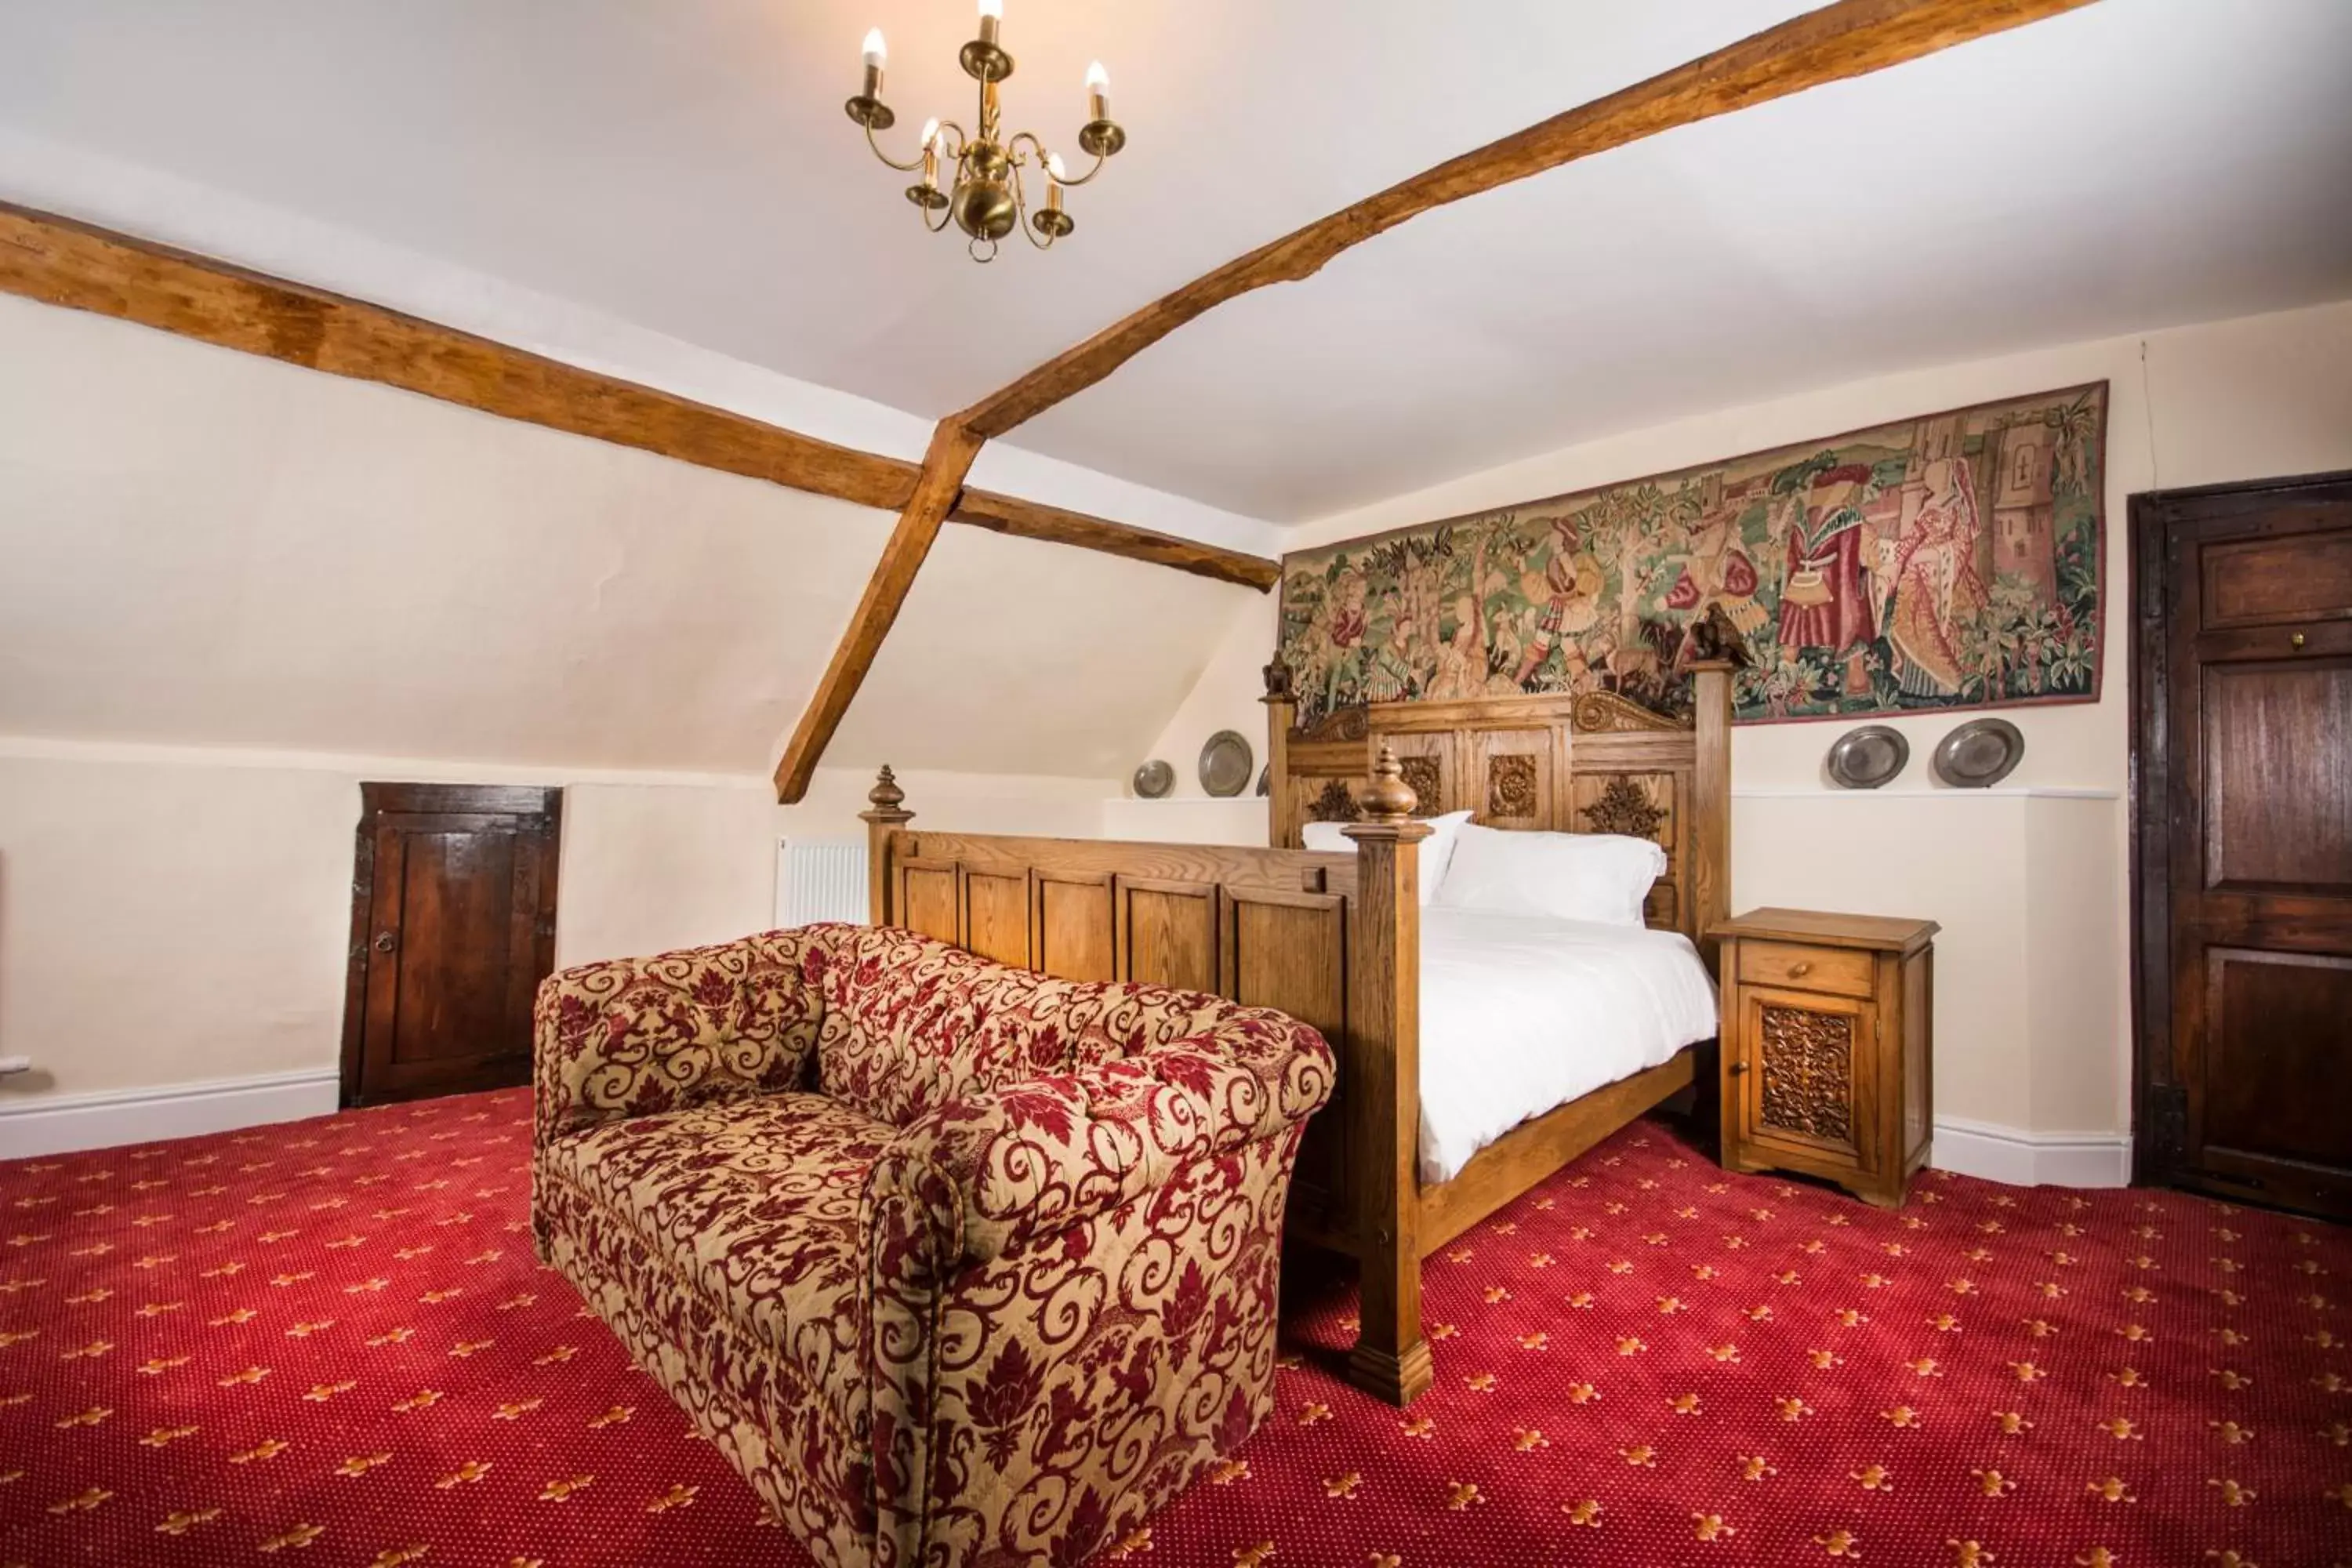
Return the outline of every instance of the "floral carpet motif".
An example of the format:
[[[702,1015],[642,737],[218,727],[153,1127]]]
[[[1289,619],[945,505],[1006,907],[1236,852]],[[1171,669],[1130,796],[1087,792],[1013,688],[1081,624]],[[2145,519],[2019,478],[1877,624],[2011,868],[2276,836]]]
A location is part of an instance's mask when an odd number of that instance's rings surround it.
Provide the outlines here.
[[[1301,1268],[1286,1285],[1286,1354],[1274,1417],[1238,1458],[1101,1558],[1148,1568],[1514,1568],[1519,1564],[1860,1563],[1872,1568],[2301,1568],[2352,1562],[2352,1235],[2325,1225],[2168,1194],[2014,1189],[1931,1173],[1892,1215],[1805,1184],[1723,1173],[1664,1122],[1638,1123],[1429,1260],[1425,1290],[1438,1386],[1402,1414],[1357,1394],[1334,1374],[1352,1331],[1345,1284]],[[0,1563],[595,1566],[797,1565],[803,1561],[711,1448],[530,1251],[527,1223],[530,1097],[518,1090],[372,1110],[236,1134],[0,1164]]]

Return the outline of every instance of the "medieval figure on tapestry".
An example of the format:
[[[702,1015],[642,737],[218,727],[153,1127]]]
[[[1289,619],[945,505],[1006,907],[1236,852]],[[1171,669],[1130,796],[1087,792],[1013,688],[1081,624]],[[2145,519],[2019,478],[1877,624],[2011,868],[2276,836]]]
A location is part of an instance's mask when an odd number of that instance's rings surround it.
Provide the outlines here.
[[[1686,628],[1717,608],[1743,638],[1749,663],[1735,680],[1736,717],[1750,721],[2095,700],[2099,685],[2105,384],[2101,384],[1921,417],[1693,469],[1294,553],[1284,561],[1281,655],[1294,673],[1302,723],[1365,702],[1608,690],[1669,715],[1687,710],[1688,685],[1675,668]]]

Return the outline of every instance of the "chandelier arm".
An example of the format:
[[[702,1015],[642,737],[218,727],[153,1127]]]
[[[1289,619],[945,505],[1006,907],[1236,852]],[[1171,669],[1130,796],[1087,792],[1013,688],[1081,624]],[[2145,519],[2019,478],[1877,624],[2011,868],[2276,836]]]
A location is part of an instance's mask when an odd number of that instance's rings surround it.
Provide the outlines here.
[[[1041,239],[1029,220],[1021,177],[1021,163],[1016,160],[1011,166],[1011,183],[1016,205],[1016,226],[1036,249],[1048,250],[1054,241],[1051,236]],[[1038,146],[1042,159],[1043,148],[1034,137],[1022,132],[1033,144]]]
[[[1108,160],[1102,153],[1096,153],[1093,164],[1083,176],[1063,178],[1058,182],[1066,189],[1081,186],[1092,181],[1102,170]]]
[[[1025,142],[1034,150],[1037,162],[1041,168],[1046,167],[1049,151],[1040,138],[1025,130],[1015,133],[1006,140],[1005,145],[1008,155],[1013,155],[1020,144]],[[1013,160],[1016,166],[1023,161],[1017,156],[1013,156]]]
[[[916,156],[912,161],[902,163],[892,158],[881,149],[873,129],[870,125],[866,128],[866,137],[876,156],[892,169],[901,172],[914,172],[920,169],[922,163],[921,151],[919,146]]]
[[[941,232],[951,221],[951,207],[943,205],[937,209],[940,215],[937,222],[933,223],[929,210],[919,208],[919,217],[929,233],[936,234]]]
[[[960,162],[963,151],[970,140],[961,123],[950,121],[941,121],[933,139],[942,155],[951,162]],[[953,145],[951,150],[948,144],[949,132],[953,132]]]

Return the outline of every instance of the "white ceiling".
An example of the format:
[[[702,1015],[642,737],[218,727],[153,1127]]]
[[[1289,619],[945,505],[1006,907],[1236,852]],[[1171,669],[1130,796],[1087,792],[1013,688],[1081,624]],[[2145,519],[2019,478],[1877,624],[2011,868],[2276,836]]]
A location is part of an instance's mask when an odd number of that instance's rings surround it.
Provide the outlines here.
[[[1069,134],[1087,58],[1108,62],[1130,150],[1073,202],[1081,226],[1063,252],[971,266],[947,237],[927,237],[841,111],[867,24],[889,32],[902,146],[926,113],[969,114],[953,47],[971,28],[965,0],[404,0],[401,5],[320,5],[314,0],[83,0],[0,6],[0,126],[161,170],[557,296],[765,367],[935,417],[1213,265],[1440,159],[1806,9],[1791,0],[1702,0],[1635,7],[1597,0],[1200,0],[1164,5],[1009,0],[1008,123]],[[1188,328],[1014,439],[1070,461],[1261,517],[1297,521],[1600,434],[1912,365],[2309,302],[2352,292],[2351,5],[2338,0],[2107,0],[2096,6],[1874,77],[1664,136],[1425,217],[1342,258],[1318,279],[1251,296]]]

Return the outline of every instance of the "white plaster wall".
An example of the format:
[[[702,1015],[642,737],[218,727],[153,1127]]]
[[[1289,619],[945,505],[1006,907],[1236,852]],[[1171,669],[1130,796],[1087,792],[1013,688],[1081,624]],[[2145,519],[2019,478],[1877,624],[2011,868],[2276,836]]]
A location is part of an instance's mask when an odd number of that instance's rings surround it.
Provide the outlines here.
[[[772,789],[761,779],[705,784],[572,784],[565,790],[556,953],[558,967],[728,940],[768,926],[773,909],[774,856],[761,851],[774,806]]]
[[[1910,737],[1914,761],[1896,785],[1874,796],[1834,791],[1822,775],[1822,755],[1843,722],[1740,727],[1734,735],[1735,905],[1780,904],[1929,917],[1942,921],[1937,1010],[1938,1113],[2040,1133],[2118,1133],[2128,1128],[2126,496],[2143,490],[2352,468],[2352,302],[2050,348],[1839,385],[1582,444],[1299,526],[1291,550],[1656,473],[1918,414],[2105,378],[2109,381],[2105,662],[2099,702],[2003,710],[2027,736],[2027,755],[2007,787],[2039,794],[1961,801],[1934,784],[1927,755],[1958,718],[1926,714],[1888,720]],[[1201,680],[1154,746],[1154,754],[1187,758],[1218,727],[1262,734],[1258,672],[1274,645],[1275,605],[1244,606]]]
[[[557,784],[565,788],[557,945],[559,965],[729,939],[770,924],[777,834],[861,838],[867,774],[848,769],[821,769],[803,805],[782,809],[764,777],[603,773],[341,755],[0,739],[0,1055],[29,1055],[37,1070],[0,1080],[0,1116],[41,1100],[335,1068],[340,1048],[353,848],[362,779]],[[910,801],[943,826],[1085,837],[1098,834],[1108,780],[1008,777],[924,772],[903,776]]]

